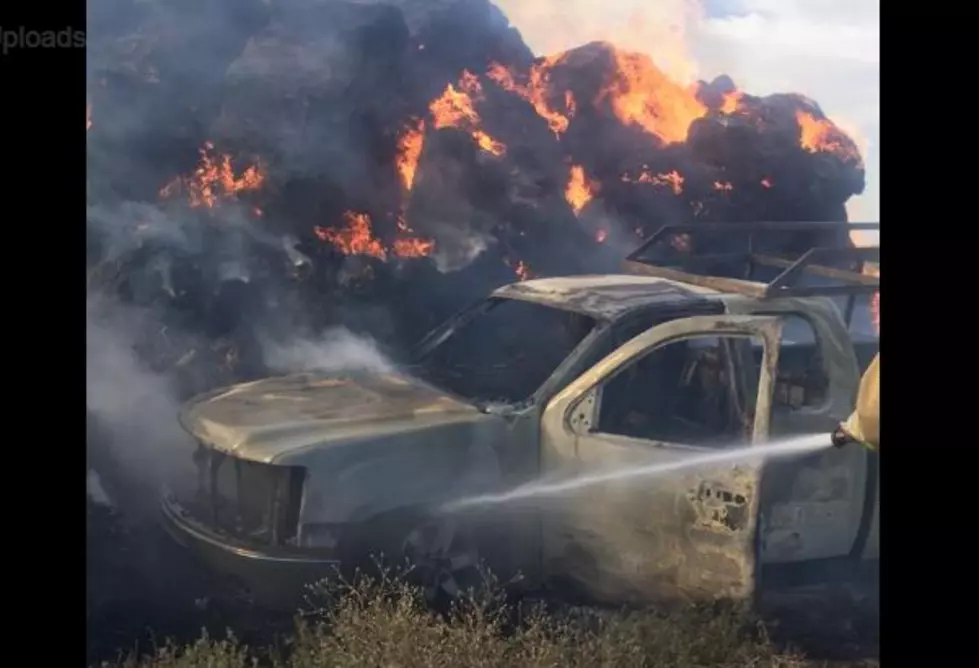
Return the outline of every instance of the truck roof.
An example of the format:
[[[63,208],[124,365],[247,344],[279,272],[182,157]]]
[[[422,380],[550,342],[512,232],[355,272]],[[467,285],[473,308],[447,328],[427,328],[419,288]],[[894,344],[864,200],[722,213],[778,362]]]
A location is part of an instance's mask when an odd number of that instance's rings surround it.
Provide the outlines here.
[[[534,302],[580,313],[601,320],[613,319],[633,309],[656,305],[680,304],[721,298],[722,294],[715,290],[656,277],[621,274],[606,274],[534,279],[503,286],[494,291],[492,296]]]
[[[492,293],[493,297],[522,300],[583,314],[599,320],[614,320],[628,312],[649,307],[689,305],[694,302],[713,301],[723,302],[728,310],[735,304],[764,301],[773,305],[779,302],[790,302],[798,306],[804,302],[810,309],[825,310],[831,302],[842,312],[845,307],[841,298],[834,299],[818,296],[759,299],[750,295],[722,291],[658,277],[624,274],[604,274],[534,279],[502,286]],[[854,319],[849,326],[850,337],[856,342],[875,341],[876,335],[870,320],[869,309],[865,308],[856,310]],[[764,283],[737,281],[746,285],[763,287]]]
[[[753,223],[708,223],[665,225],[627,256],[623,268],[629,273],[536,279],[504,286],[494,292],[493,296],[535,302],[601,319],[614,319],[626,312],[653,306],[688,304],[692,302],[721,301],[725,303],[794,300],[807,301],[812,298],[840,298],[846,324],[850,325],[858,297],[879,291],[879,246],[855,246],[848,239],[853,230],[879,230],[879,223],[815,222],[757,222]],[[755,253],[755,236],[785,233],[815,235],[810,243],[832,241],[831,245],[810,247],[796,257]],[[746,236],[746,247],[734,252],[712,252],[708,243],[701,252],[691,236],[714,233],[735,238],[725,243],[739,247]],[[837,285],[817,285],[812,279],[830,280]],[[768,281],[759,280],[759,268],[770,274]],[[831,263],[817,265],[816,258]],[[770,246],[780,239],[769,238]],[[833,265],[842,261],[847,268]],[[859,261],[864,269],[853,266]]]

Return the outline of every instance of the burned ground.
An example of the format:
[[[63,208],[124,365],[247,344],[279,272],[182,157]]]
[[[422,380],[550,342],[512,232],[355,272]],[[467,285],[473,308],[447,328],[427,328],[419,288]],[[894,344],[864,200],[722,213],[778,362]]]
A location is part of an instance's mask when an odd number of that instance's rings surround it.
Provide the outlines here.
[[[648,58],[600,42],[536,59],[500,11],[486,0],[392,0],[385,2],[326,0],[105,0],[88,6],[88,157],[89,413],[100,432],[89,440],[90,456],[117,508],[90,508],[90,636],[99,654],[130,641],[148,624],[162,634],[187,631],[178,622],[209,587],[189,566],[178,575],[188,586],[158,587],[179,560],[153,528],[121,519],[163,473],[182,450],[162,452],[172,409],[192,393],[270,372],[270,350],[313,339],[337,324],[375,339],[385,353],[397,357],[440,320],[501,284],[534,276],[615,271],[623,255],[664,223],[845,220],[845,201],[863,190],[863,164],[853,141],[827,120],[815,102],[792,94],[753,97],[725,77],[691,86],[669,81]],[[811,233],[788,233],[761,250],[790,250],[815,244]],[[122,396],[140,410],[109,410]],[[162,435],[136,446],[144,433]]]

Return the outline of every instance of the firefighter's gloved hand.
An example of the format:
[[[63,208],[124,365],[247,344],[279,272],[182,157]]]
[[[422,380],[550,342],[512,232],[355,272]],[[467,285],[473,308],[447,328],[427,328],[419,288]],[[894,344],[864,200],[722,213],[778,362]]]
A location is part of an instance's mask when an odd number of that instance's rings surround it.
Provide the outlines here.
[[[854,439],[845,432],[842,427],[838,427],[831,433],[831,441],[833,446],[839,448],[854,442]]]

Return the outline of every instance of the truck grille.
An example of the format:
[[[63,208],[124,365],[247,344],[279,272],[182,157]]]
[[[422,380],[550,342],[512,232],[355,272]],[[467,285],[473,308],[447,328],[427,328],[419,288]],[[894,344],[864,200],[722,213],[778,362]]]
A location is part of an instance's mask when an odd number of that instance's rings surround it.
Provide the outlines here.
[[[200,445],[194,456],[198,469],[198,485],[196,499],[191,509],[193,514],[219,531],[248,542],[272,546],[296,544],[300,507],[306,470],[301,467],[274,465],[246,460]]]

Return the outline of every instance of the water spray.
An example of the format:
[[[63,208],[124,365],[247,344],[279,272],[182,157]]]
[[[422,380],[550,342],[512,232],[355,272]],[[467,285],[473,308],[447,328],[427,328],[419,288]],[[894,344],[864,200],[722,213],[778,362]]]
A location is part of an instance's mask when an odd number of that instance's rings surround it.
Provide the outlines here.
[[[449,502],[442,507],[441,511],[447,513],[455,512],[469,508],[504,504],[531,498],[558,496],[608,482],[617,482],[635,478],[644,478],[708,466],[812,453],[833,446],[827,434],[822,433],[792,438],[761,446],[747,446],[683,458],[672,462],[664,462],[642,466],[621,467],[613,470],[579,476],[553,482],[537,481],[520,486],[506,492],[468,497]]]

